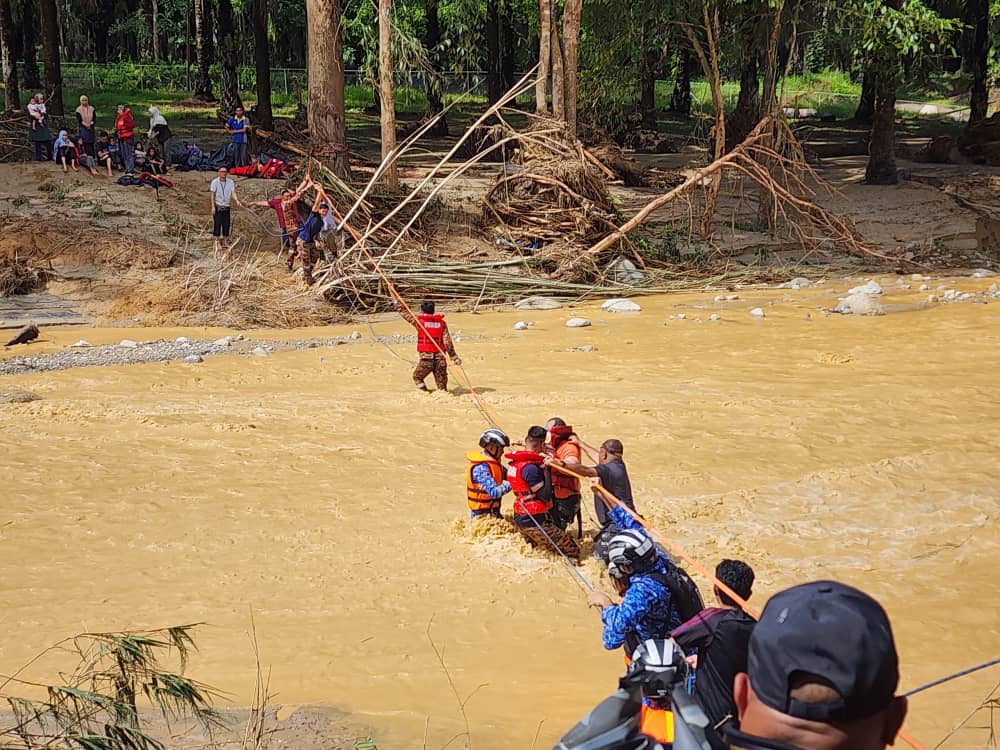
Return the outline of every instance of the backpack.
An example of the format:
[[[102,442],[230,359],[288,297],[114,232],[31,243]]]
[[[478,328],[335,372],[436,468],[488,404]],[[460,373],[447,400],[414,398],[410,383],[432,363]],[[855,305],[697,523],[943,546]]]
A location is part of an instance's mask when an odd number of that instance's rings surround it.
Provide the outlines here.
[[[188,157],[190,146],[186,143],[181,143],[172,145],[169,154],[168,163],[175,166],[181,166],[186,164]]]
[[[193,146],[189,149],[185,164],[188,171],[189,170],[198,170],[203,155],[201,150],[197,146]]]
[[[223,167],[230,167],[232,163],[229,152],[228,146],[222,146],[211,153],[207,158],[206,165],[206,169],[211,170],[216,170]]]
[[[141,186],[143,182],[142,178],[134,175],[126,174],[118,178],[117,184],[124,186]]]
[[[686,622],[703,610],[705,606],[698,586],[683,568],[672,563],[666,566],[667,570],[666,576],[660,572],[644,574],[664,585],[670,591],[672,604],[681,618],[682,622]]]

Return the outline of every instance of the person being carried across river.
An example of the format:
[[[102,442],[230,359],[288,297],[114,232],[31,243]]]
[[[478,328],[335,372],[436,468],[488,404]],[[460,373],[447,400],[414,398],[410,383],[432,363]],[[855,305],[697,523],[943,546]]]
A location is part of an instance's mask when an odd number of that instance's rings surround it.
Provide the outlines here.
[[[608,439],[599,448],[597,466],[588,466],[581,463],[568,466],[572,471],[586,477],[599,479],[602,486],[634,512],[635,507],[627,468],[622,458],[624,450],[622,442],[617,439]],[[594,556],[606,563],[608,562],[607,542],[618,530],[611,518],[602,495],[595,488],[594,493],[594,511],[601,528],[595,536]],[[558,458],[551,458],[549,463],[566,468],[567,462]],[[568,440],[580,443],[574,435]]]
[[[553,470],[551,475],[554,497],[553,519],[562,529],[567,529],[575,517],[578,523],[577,539],[582,538],[582,525],[580,484],[578,478]],[[545,427],[548,432],[548,438],[546,444],[546,454],[558,459],[564,467],[574,470],[580,466],[581,448],[578,440],[573,440],[574,435],[572,427],[567,425],[563,419],[555,417],[546,422]]]
[[[671,636],[697,668],[693,696],[708,717],[712,727],[719,727],[736,719],[737,709],[733,692],[733,686],[736,675],[747,671],[747,658],[749,642],[756,620],[741,609],[738,603],[716,585],[713,590],[720,606],[705,609],[673,631]],[[745,601],[751,597],[754,574],[752,568],[743,561],[727,559],[720,562],[715,569],[715,577],[730,588]],[[706,734],[714,750],[723,750],[728,746],[714,729]]]
[[[531,426],[524,440],[524,450],[506,454],[509,464],[507,478],[516,496],[514,504],[514,525],[532,546],[550,549],[554,546],[566,556],[580,562],[580,547],[574,539],[554,522],[552,513],[553,509],[551,473],[544,466],[545,457],[541,453],[544,449],[547,432],[542,426]]]
[[[504,432],[497,428],[490,428],[482,433],[479,441],[480,451],[471,451],[466,454],[469,464],[466,472],[467,500],[472,519],[490,517],[501,518],[501,502],[503,495],[511,491],[511,485],[506,479],[506,470],[500,462],[504,449],[510,446],[510,440]]]
[[[417,348],[419,359],[412,375],[414,384],[418,390],[428,391],[425,380],[432,372],[438,390],[446,393],[448,384],[448,371],[446,353],[457,367],[463,363],[455,350],[453,341],[443,314],[437,314],[434,302],[428,300],[421,303],[421,313],[414,317],[407,307],[394,297],[393,303],[397,308],[402,318],[417,329]]]

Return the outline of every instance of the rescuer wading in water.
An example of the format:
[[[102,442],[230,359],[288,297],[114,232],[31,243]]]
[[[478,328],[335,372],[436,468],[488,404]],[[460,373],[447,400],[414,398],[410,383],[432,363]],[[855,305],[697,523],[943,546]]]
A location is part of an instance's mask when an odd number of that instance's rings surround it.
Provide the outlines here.
[[[456,366],[460,366],[462,361],[455,351],[453,342],[443,315],[435,313],[435,304],[428,300],[421,304],[421,313],[415,317],[397,300],[393,300],[399,309],[401,317],[417,329],[417,349],[419,356],[419,361],[413,373],[414,383],[419,390],[428,390],[424,381],[429,374],[433,373],[437,390],[447,391],[448,380],[447,363],[445,356],[442,352],[446,352]]]

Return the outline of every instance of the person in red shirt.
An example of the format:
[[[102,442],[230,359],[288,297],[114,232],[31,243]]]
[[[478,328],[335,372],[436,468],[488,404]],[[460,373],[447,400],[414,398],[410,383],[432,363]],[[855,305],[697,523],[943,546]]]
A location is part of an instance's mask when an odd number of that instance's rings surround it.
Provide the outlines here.
[[[126,173],[135,173],[135,144],[134,137],[135,121],[127,104],[118,104],[115,126],[118,142],[123,156]]]
[[[287,254],[287,268],[291,272],[296,254],[295,242],[301,223],[297,205],[298,201],[313,183],[307,179],[302,182],[295,191],[286,187],[278,197],[265,201],[254,201],[247,205],[257,207],[268,207],[274,210],[277,217],[278,225],[281,230],[281,247]]]
[[[552,481],[554,505],[553,514],[553,521],[564,530],[571,524],[575,517],[578,522],[578,539],[582,537],[582,525],[580,484],[577,478],[552,470]],[[545,452],[561,461],[561,465],[571,470],[578,468],[581,464],[581,449],[579,443],[572,439],[574,435],[573,428],[560,418],[554,416],[545,425],[548,436]]]

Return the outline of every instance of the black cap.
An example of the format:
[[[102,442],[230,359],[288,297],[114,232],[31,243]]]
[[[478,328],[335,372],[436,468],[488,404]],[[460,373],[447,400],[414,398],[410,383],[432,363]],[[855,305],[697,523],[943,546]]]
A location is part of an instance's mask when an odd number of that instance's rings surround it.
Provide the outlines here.
[[[888,617],[882,607],[867,594],[846,585],[830,581],[818,581],[790,588],[772,597],[767,603],[749,641],[748,675],[753,691],[762,702],[781,713],[802,719],[823,722],[851,722],[869,717],[886,708],[894,696],[898,683],[898,658]],[[825,678],[841,697],[836,700],[822,703],[801,702],[790,697],[790,680],[797,671]]]

